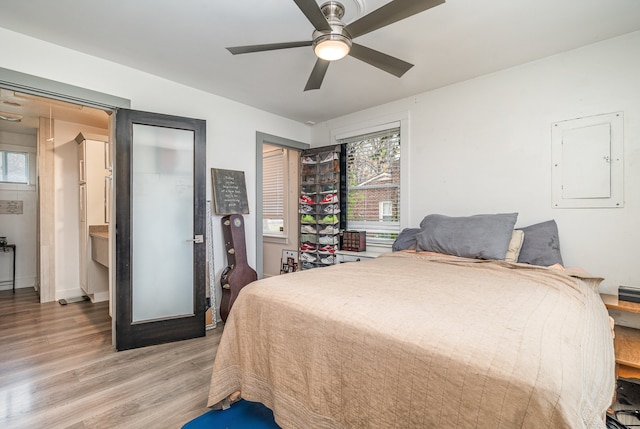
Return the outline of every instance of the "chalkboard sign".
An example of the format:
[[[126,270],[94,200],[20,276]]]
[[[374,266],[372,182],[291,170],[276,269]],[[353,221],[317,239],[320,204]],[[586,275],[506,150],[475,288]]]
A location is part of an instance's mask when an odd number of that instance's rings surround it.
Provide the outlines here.
[[[211,168],[212,180],[212,185],[214,197],[215,213],[219,215],[240,214],[249,214],[249,210],[244,172],[240,171]]]

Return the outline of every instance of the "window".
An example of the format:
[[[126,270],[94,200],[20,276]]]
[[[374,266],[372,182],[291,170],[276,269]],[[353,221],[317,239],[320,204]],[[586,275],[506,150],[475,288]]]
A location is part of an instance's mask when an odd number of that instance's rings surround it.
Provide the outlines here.
[[[346,144],[347,192],[347,229],[352,230],[367,230],[367,242],[374,244],[392,244],[400,230],[400,128],[389,129],[339,140],[340,143]]]
[[[392,221],[393,211],[393,203],[390,201],[380,201],[379,204],[379,220],[382,221]]]
[[[263,235],[278,236],[285,236],[285,197],[286,193],[284,180],[286,176],[287,154],[287,149],[265,145],[265,149],[263,153]]]
[[[4,183],[25,184],[29,184],[29,153],[27,152],[0,150],[0,182]]]

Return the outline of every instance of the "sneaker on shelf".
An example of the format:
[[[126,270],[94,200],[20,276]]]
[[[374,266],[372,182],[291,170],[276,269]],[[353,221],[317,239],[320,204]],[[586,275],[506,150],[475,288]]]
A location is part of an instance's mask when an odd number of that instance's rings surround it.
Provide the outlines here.
[[[300,259],[304,262],[314,262],[318,259],[316,257],[308,253],[302,253],[300,257]]]
[[[336,203],[338,202],[338,198],[337,194],[327,194],[320,202],[321,204]]]
[[[301,217],[301,223],[310,223],[315,224],[316,222],[316,221],[315,217],[309,214],[303,214]]]
[[[300,242],[304,242],[314,244],[317,242],[317,237],[319,237],[315,234],[307,233],[301,233],[300,236]]]
[[[332,204],[324,207],[323,212],[325,214],[339,213],[340,211],[340,209],[339,204]]]
[[[339,230],[338,228],[333,226],[334,225],[327,225],[326,227],[318,231],[318,233],[323,234],[335,234],[339,232]]]
[[[316,194],[316,190],[315,185],[312,185],[308,186],[303,186],[301,192],[302,190],[302,194],[307,195],[312,195]]]
[[[303,262],[302,264],[302,268],[305,269],[311,269],[316,268],[316,266],[308,262]]]
[[[338,156],[339,155],[335,152],[332,152],[325,155],[322,155],[320,160],[319,162],[323,163],[339,159]]]
[[[300,250],[303,252],[309,252],[317,250],[315,245],[311,243],[305,242],[300,246]]]
[[[302,158],[302,164],[316,164],[317,162],[313,157],[307,156]]]
[[[318,241],[319,244],[337,244],[337,237],[332,235],[321,235],[323,236],[319,236]]]
[[[299,211],[301,213],[307,213],[307,214],[316,212],[315,211],[315,207],[313,206],[304,204],[300,206]]]
[[[332,255],[331,255],[324,258],[321,258],[320,261],[322,264],[329,265],[333,265],[335,262],[335,257]]]
[[[303,243],[307,246],[305,246],[308,252],[309,251],[316,251],[317,249],[317,244],[316,246],[315,242],[310,241],[307,241]]]
[[[327,215],[318,221],[319,224],[336,224],[340,221],[339,220],[335,214],[331,214],[333,215]]]
[[[305,233],[316,234],[317,232],[316,228],[311,225],[305,224],[301,226],[301,233]]]
[[[337,245],[333,244],[335,245],[325,245],[318,248],[318,252],[322,254],[332,254],[336,252],[337,250]]]
[[[323,184],[336,183],[338,178],[337,174],[331,173],[327,173],[319,176],[318,181],[318,183]]]
[[[334,193],[338,192],[337,191],[336,186],[335,184],[330,184],[328,185],[323,185],[320,191],[321,194]]]
[[[315,201],[310,197],[306,195],[301,195],[300,198],[300,203],[305,204],[315,204]]]

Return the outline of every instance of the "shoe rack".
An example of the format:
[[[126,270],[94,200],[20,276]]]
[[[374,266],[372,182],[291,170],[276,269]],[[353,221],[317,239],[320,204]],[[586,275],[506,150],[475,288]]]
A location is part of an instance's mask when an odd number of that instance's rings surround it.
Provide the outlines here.
[[[335,145],[310,149],[302,152],[300,160],[301,166],[299,211],[300,219],[300,247],[299,262],[301,269],[310,269],[332,265],[336,263],[336,253],[339,249],[340,231],[345,216],[346,200],[340,186],[344,178],[344,167],[345,159],[343,145]]]

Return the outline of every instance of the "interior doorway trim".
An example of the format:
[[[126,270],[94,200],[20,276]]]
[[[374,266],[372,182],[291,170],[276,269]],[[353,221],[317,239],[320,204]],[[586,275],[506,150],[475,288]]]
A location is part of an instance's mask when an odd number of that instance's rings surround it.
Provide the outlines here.
[[[118,108],[130,108],[131,102],[127,99],[84,88],[51,80],[28,74],[23,73],[0,67],[0,86],[12,90],[29,94],[53,99],[105,110],[114,110]]]
[[[264,144],[301,151],[310,148],[309,144],[285,138],[272,135],[257,131],[256,134],[256,224],[256,271],[259,278],[263,278],[263,244],[263,222],[262,224],[263,211],[262,207],[263,201],[263,160],[262,153]]]
[[[113,112],[120,108],[130,108],[131,102],[127,99],[56,81],[0,67],[0,86],[7,89],[33,95]],[[45,209],[53,213],[50,198],[46,201],[41,201],[40,187],[38,193],[38,213],[40,228],[38,232],[37,256],[38,262],[37,274],[38,278],[37,283],[42,303],[55,300],[55,252],[49,250],[55,248],[54,222],[52,218],[42,219],[42,213]],[[45,135],[50,134],[40,132],[38,138],[38,145],[41,145],[40,139]],[[47,121],[40,120],[41,126],[48,127]],[[50,158],[52,154],[42,154],[46,157]],[[43,237],[47,237],[46,242],[42,241]],[[115,115],[111,115],[112,122]],[[46,162],[52,162],[51,158]]]

